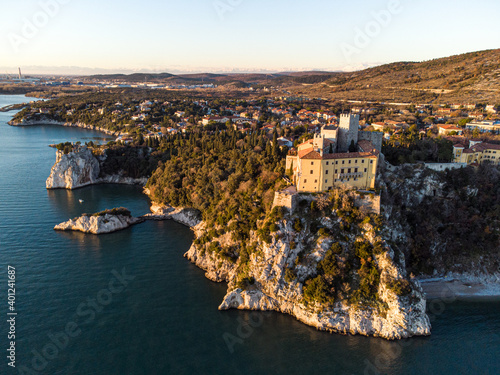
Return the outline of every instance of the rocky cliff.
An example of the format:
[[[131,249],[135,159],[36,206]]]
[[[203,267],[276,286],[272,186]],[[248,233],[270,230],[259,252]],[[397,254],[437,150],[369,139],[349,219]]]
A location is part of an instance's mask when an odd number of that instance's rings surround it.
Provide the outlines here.
[[[487,275],[500,275],[500,227],[498,219],[500,183],[500,170],[497,166],[484,164],[476,168],[469,167],[441,172],[433,171],[421,165],[404,165],[382,173],[380,177],[380,184],[382,191],[382,210],[386,223],[386,238],[390,240],[393,247],[399,248],[406,255],[406,267],[416,275],[455,278],[466,281],[471,275],[484,280],[492,280]]]
[[[322,231],[319,236],[306,220],[302,220],[303,228],[297,228],[299,217],[288,214],[275,223],[275,231],[264,241],[257,231],[252,231],[249,241],[254,247],[246,257],[241,250],[238,259],[230,254],[236,247],[233,234],[229,231],[206,242],[207,229],[200,225],[194,228],[197,239],[185,256],[195,264],[206,271],[206,277],[215,282],[228,282],[228,292],[218,309],[272,310],[292,315],[300,321],[324,331],[346,334],[356,334],[381,337],[388,339],[399,339],[419,335],[429,335],[431,327],[426,311],[426,300],[419,282],[415,279],[409,280],[401,263],[405,260],[403,254],[395,254],[394,250],[378,236],[377,231],[369,224],[362,224],[360,232],[339,230],[339,218],[324,216],[320,219]],[[371,282],[374,299],[367,303],[362,299],[354,300],[357,288],[361,289],[364,282],[361,278],[363,267],[372,263],[376,281]],[[354,255],[353,244],[367,241],[366,246],[380,247],[378,251],[360,258]],[[326,259],[335,264],[336,270],[324,272]],[[405,285],[406,291],[396,290],[394,285]],[[328,284],[314,289],[313,282],[324,283]],[[321,299],[320,294],[328,295],[328,301]],[[345,272],[344,278],[339,278],[339,272]],[[343,250],[332,253],[332,248]]]
[[[56,161],[46,182],[47,189],[64,188],[69,189],[73,189],[97,183],[99,182],[98,178],[100,170],[98,161],[87,147],[83,146],[73,148],[73,151],[66,154],[62,150],[58,150],[56,156]]]
[[[94,216],[86,215],[67,221],[55,226],[53,230],[70,231],[80,231],[85,233],[98,234],[105,234],[121,230],[143,221],[142,219],[124,215],[103,214],[105,215]]]
[[[96,158],[86,146],[74,146],[73,151],[65,154],[63,150],[58,150],[56,156],[56,161],[46,182],[46,189],[53,189],[61,188],[68,189],[75,189],[89,185],[103,183],[127,184],[134,185],[145,185],[148,178],[140,178],[136,179],[119,175],[112,175],[100,176],[100,160]]]

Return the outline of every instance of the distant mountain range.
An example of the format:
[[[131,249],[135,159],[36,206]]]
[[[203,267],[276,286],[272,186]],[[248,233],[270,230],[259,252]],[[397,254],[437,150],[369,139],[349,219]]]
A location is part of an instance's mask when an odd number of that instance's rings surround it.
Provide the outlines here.
[[[262,73],[226,73],[222,74],[204,73],[183,74],[157,73],[113,74],[104,74],[82,77],[87,80],[98,80],[135,83],[146,82],[153,82],[167,84],[194,84],[211,83],[219,85],[239,83],[248,86],[254,84],[266,84],[273,85],[288,82],[299,82],[306,80],[310,77],[316,77],[312,81],[322,82],[330,78],[334,77],[335,73],[327,72],[312,71],[308,72],[288,72],[264,74]]]
[[[332,72],[318,71],[296,72],[284,72],[268,74],[258,73],[229,73],[213,74],[209,73],[191,74],[173,74],[167,73],[151,74],[137,73],[128,75],[122,74],[88,75],[84,80],[101,80],[132,83],[151,82],[175,85],[184,84],[188,85],[213,83],[219,86],[238,87],[242,88],[258,85],[280,87],[295,95],[302,95],[332,99],[372,101],[417,102],[465,102],[478,103],[487,102],[493,104],[500,104],[500,49],[496,49],[458,55],[422,62],[398,62],[353,72]]]

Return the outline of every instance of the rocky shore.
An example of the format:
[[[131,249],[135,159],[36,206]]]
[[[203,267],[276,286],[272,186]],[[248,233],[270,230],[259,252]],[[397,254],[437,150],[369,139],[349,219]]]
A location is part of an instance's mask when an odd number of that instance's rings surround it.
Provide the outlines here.
[[[57,150],[56,155],[56,161],[46,182],[46,189],[75,189],[86,186],[95,184],[106,183],[136,185],[144,186],[147,182],[147,178],[142,178],[136,179],[119,175],[114,175],[100,176],[100,170],[99,161],[86,146],[74,146],[73,151],[65,154],[63,150]]]
[[[55,125],[69,127],[76,127],[85,129],[98,131],[106,134],[114,136],[127,135],[126,133],[119,132],[101,128],[93,125],[89,125],[81,122],[72,123],[53,120],[54,119],[45,119],[27,120],[23,119],[20,121],[12,120],[8,122],[9,125],[14,126],[26,126],[49,125]]]
[[[152,213],[142,216],[148,220],[173,220],[177,222],[192,228],[199,226],[202,223],[199,211],[193,209],[185,208],[175,208],[170,206],[166,206],[155,203],[153,203],[150,209]]]
[[[286,280],[286,269],[297,256],[301,248],[292,249],[290,245],[289,234],[293,232],[291,221],[284,220],[280,225],[280,230],[274,235],[271,244],[262,243],[253,233],[250,242],[259,242],[257,253],[252,254],[248,266],[248,274],[255,280],[254,284],[244,290],[238,287],[237,282],[239,268],[237,264],[211,253],[201,246],[194,243],[185,255],[188,259],[206,272],[206,277],[215,282],[228,282],[227,293],[219,307],[220,310],[235,309],[249,310],[276,311],[294,316],[297,320],[323,331],[345,334],[356,334],[379,337],[392,340],[424,335],[430,335],[431,327],[426,311],[426,299],[419,282],[415,279],[411,281],[411,293],[404,297],[396,295],[384,281],[380,283],[378,294],[386,308],[382,313],[373,308],[352,305],[345,301],[337,302],[331,307],[307,303],[304,299],[302,280],[307,276],[315,273],[317,262],[325,253],[328,243],[322,242],[312,251],[314,255],[308,265],[301,266],[298,279],[293,281]],[[377,266],[381,271],[381,280],[406,278],[406,273],[394,259],[394,252],[390,250],[376,257]],[[231,232],[217,239],[222,246],[231,245]],[[193,229],[198,238],[205,232],[201,223]],[[300,244],[300,238],[295,238],[296,242]],[[303,237],[311,234],[304,233]]]
[[[404,267],[404,255],[384,241],[384,251],[373,256],[373,261],[380,274],[380,282],[376,291],[379,307],[367,305],[355,305],[344,298],[329,305],[307,302],[304,296],[304,283],[316,275],[318,263],[323,259],[333,242],[333,238],[318,239],[312,249],[306,247],[309,238],[315,238],[316,232],[309,231],[308,224],[303,231],[295,231],[293,221],[301,215],[286,217],[275,223],[278,229],[272,233],[270,242],[264,242],[255,231],[251,232],[248,244],[256,244],[256,248],[244,265],[239,259],[225,257],[209,249],[210,242],[217,242],[223,248],[230,248],[235,245],[231,231],[215,227],[225,233],[219,234],[208,243],[195,241],[184,256],[206,272],[206,277],[216,282],[226,282],[228,286],[227,292],[219,307],[220,310],[233,309],[275,311],[291,315],[300,321],[320,330],[337,333],[380,337],[391,340],[430,335],[431,325],[426,312],[426,295],[432,297],[429,287],[430,281],[422,280],[425,290],[418,279],[409,278]],[[151,213],[138,218],[116,216],[83,216],[58,225],[55,230],[77,230],[87,233],[109,233],[145,220],[174,220],[192,228],[197,240],[206,235],[209,230],[196,209],[178,208],[152,203]],[[47,188],[62,188],[71,189],[97,183],[137,183],[119,177],[99,178],[99,162],[89,149],[80,145],[68,154],[58,150],[56,162],[47,181]],[[373,246],[381,240],[376,231],[369,223],[359,228],[362,232],[352,236],[349,231],[341,233],[346,248],[360,239],[368,241]],[[409,291],[405,294],[397,294],[389,284],[389,280],[409,280]],[[320,224],[330,233],[336,233],[337,223],[328,217],[323,217]],[[251,285],[240,286],[242,269],[251,281]],[[288,278],[286,271],[295,266],[296,274],[294,279]],[[307,261],[298,265],[296,260],[305,254]],[[139,182],[145,184],[147,179]]]

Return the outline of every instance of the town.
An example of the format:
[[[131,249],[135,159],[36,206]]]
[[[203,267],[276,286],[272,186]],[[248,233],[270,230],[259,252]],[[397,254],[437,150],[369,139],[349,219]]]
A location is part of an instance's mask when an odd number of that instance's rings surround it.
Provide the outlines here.
[[[341,185],[362,190],[374,190],[378,169],[386,166],[420,162],[434,169],[441,170],[485,163],[500,164],[500,106],[489,104],[458,104],[438,105],[420,104],[398,105],[381,103],[365,105],[361,103],[331,102],[325,100],[282,96],[270,98],[262,97],[247,100],[207,99],[159,99],[158,91],[130,94],[122,101],[123,95],[111,92],[85,94],[82,102],[60,98],[45,102],[32,103],[15,117],[22,123],[51,120],[75,124],[90,124],[117,135],[115,142],[123,144],[145,144],[151,146],[160,143],[162,139],[197,132],[214,132],[231,129],[245,136],[256,132],[266,134],[271,145],[274,137],[280,148],[288,150],[286,161],[286,172],[299,192],[324,192]],[[134,98],[148,95],[148,99],[140,100]],[[430,149],[420,150],[421,144]]]

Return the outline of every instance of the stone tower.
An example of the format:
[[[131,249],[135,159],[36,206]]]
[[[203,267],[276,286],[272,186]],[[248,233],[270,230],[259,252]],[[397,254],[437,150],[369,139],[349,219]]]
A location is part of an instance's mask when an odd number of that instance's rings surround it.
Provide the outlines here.
[[[347,114],[341,114],[339,126],[338,143],[338,147],[337,152],[342,153],[348,152],[350,144],[353,140],[356,146],[358,142],[359,120],[359,115]]]

